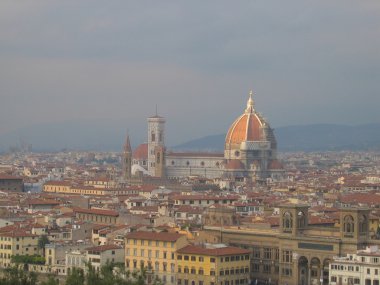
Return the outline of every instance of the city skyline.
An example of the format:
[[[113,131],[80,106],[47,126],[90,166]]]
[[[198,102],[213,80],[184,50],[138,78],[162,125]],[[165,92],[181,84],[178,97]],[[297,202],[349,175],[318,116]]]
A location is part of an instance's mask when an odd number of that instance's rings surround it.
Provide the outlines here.
[[[238,6],[227,2],[209,3],[168,3],[156,6],[141,2],[135,4],[113,1],[106,6],[101,2],[74,2],[45,1],[29,3],[2,1],[0,5],[0,35],[2,42],[0,50],[1,74],[0,137],[23,128],[49,123],[92,121],[112,121],[125,122],[125,128],[120,132],[145,133],[145,118],[153,114],[157,103],[159,113],[168,119],[168,133],[175,134],[174,144],[211,134],[223,133],[235,117],[242,111],[250,89],[254,90],[257,107],[270,121],[273,127],[302,124],[329,123],[352,125],[380,122],[377,114],[380,98],[377,93],[380,75],[378,51],[380,47],[379,23],[380,4],[376,2],[336,1],[325,3],[306,3],[302,1],[290,1],[283,8],[280,2],[263,3],[257,2],[243,2]]]

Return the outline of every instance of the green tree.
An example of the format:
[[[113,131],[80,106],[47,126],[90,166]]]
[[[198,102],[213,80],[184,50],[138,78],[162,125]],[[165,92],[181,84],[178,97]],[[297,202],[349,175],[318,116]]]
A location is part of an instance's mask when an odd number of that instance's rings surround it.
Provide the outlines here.
[[[45,245],[50,243],[49,239],[48,239],[47,235],[43,235],[39,237],[38,242],[38,247],[41,251],[42,249],[42,255],[45,256]]]
[[[41,283],[41,285],[59,285],[59,280],[54,278],[55,277],[50,275],[48,278],[48,280]]]
[[[84,273],[82,269],[77,268],[73,267],[74,268],[71,268],[70,272],[68,275],[66,280],[65,285],[84,285],[85,279]]]
[[[115,265],[114,263],[108,263],[102,266],[99,271],[94,268],[90,262],[86,266],[86,274],[83,274],[83,270],[75,268],[72,268],[70,273],[67,278],[65,285],[145,285],[147,276],[145,270],[135,271],[131,273],[125,270],[124,263],[123,265],[119,264]],[[153,281],[153,285],[162,285],[162,282],[156,277]],[[50,285],[55,285],[53,284],[47,284]]]
[[[4,270],[4,276],[0,281],[0,285],[36,285],[37,283],[37,274],[33,272],[25,272],[25,271],[21,269],[19,265],[16,265],[11,267]]]

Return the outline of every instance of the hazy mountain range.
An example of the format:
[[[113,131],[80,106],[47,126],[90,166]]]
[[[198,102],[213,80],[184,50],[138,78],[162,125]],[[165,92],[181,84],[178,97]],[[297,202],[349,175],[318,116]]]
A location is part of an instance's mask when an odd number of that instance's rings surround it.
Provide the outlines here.
[[[380,124],[370,124],[354,126],[327,124],[316,124],[314,125],[304,125],[281,127],[275,129],[275,133],[277,140],[279,150],[288,151],[321,151],[344,150],[380,150]],[[213,135],[190,141],[175,147],[175,149],[208,150],[223,150],[224,145],[225,133],[218,135]]]
[[[0,152],[8,151],[11,146],[16,147],[23,143],[32,144],[34,151],[57,151],[63,149],[83,150],[120,151],[125,138],[125,122],[104,121],[100,121],[70,122],[38,125],[22,129],[12,132],[0,136]],[[319,151],[342,150],[380,150],[380,124],[370,124],[354,126],[327,124],[280,127],[275,129],[275,133],[278,143],[279,150],[286,151]],[[177,150],[182,150],[223,151],[225,134],[207,136],[189,141],[179,145],[168,147]],[[134,135],[134,141],[144,141],[146,135],[142,126],[140,133]]]

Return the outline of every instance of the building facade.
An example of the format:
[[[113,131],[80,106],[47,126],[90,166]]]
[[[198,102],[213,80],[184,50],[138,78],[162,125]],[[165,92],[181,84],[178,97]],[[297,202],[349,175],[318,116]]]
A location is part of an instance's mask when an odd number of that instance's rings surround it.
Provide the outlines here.
[[[201,246],[189,245],[177,251],[177,259],[178,265],[177,272],[177,285],[240,285],[249,284],[250,273],[250,251],[240,248],[221,245],[212,245],[210,244]]]
[[[182,248],[188,244],[186,236],[175,233],[167,233],[145,232],[141,231],[127,234],[125,241],[125,260],[126,270],[132,271],[137,270],[146,269],[148,285],[150,283],[157,277],[165,284],[176,284],[176,279],[177,265],[176,254],[178,249]]]
[[[334,257],[330,265],[330,284],[333,285],[380,285],[380,252],[378,246],[371,246],[373,247],[368,247],[364,250],[360,250],[353,254],[347,254],[346,256],[338,257]]]
[[[251,250],[251,280],[257,279],[263,282],[269,282],[269,278],[273,284],[285,284],[292,285],[329,284],[329,265],[335,256],[344,256],[349,253],[354,253],[359,249],[363,249],[372,241],[369,237],[368,225],[369,209],[341,209],[339,222],[339,226],[323,227],[316,227],[308,224],[308,206],[300,205],[281,205],[280,210],[280,226],[276,228],[250,228],[242,226],[229,226],[226,220],[222,226],[219,222],[212,226],[213,219],[210,219],[210,225],[205,225],[200,235],[200,241],[207,242],[225,243]]]

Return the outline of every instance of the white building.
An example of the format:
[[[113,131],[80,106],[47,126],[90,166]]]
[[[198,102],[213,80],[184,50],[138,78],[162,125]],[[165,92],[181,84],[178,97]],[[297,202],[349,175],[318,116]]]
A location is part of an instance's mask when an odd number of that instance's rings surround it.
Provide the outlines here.
[[[344,257],[335,257],[333,261],[330,264],[330,268],[329,275],[330,285],[380,285],[380,252],[377,246],[371,246],[364,250],[360,250],[355,254],[348,254]]]

